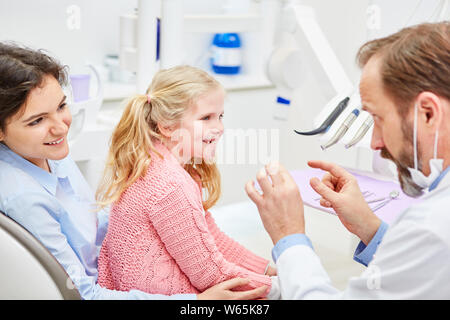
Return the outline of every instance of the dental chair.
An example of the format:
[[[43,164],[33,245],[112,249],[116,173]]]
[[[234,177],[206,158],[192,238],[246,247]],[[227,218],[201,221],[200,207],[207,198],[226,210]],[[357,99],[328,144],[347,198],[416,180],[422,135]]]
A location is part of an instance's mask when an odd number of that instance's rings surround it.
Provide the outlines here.
[[[26,300],[30,299],[49,300],[80,300],[81,296],[68,275],[52,254],[30,233],[20,225],[0,211],[0,300],[6,299],[10,300],[15,299]]]

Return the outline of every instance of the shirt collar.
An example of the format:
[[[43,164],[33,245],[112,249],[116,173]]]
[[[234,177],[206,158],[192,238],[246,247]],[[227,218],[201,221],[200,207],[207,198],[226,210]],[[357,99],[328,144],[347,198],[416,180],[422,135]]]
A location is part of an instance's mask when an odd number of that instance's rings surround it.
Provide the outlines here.
[[[428,190],[431,191],[432,191],[437,188],[439,184],[447,174],[450,170],[450,166],[448,166],[430,185]]]
[[[27,173],[31,176],[49,192],[53,195],[56,195],[56,191],[58,182],[58,178],[62,178],[67,177],[67,174],[64,174],[63,170],[63,166],[61,165],[61,161],[52,160],[48,160],[49,167],[52,172],[51,173],[46,171],[20,156],[14,152],[8,147],[2,143],[0,143],[0,159],[21,170]]]

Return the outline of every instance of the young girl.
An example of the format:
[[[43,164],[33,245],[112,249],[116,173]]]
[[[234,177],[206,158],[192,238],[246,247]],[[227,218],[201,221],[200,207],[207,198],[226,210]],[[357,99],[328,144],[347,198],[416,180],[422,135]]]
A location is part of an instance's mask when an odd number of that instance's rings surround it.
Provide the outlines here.
[[[109,290],[97,285],[97,260],[100,247],[108,225],[108,210],[103,210],[95,214],[95,196],[75,163],[70,157],[67,136],[72,120],[62,87],[67,84],[66,69],[51,57],[42,52],[15,45],[0,42],[0,210],[25,228],[52,253],[71,278],[83,299],[228,299],[257,298],[266,288],[248,292],[243,295],[229,290],[241,282],[238,278],[216,286],[196,296],[192,294],[154,295],[136,290],[125,292]]]
[[[97,199],[102,207],[112,203],[108,231],[101,248],[99,260],[99,284],[109,289],[122,290],[138,289],[146,292],[168,294],[177,292],[198,293],[221,281],[237,276],[251,279],[250,283],[239,290],[268,285],[269,298],[279,298],[279,291],[275,276],[272,283],[270,275],[274,276],[276,271],[268,266],[269,261],[255,255],[221,232],[208,211],[220,197],[220,174],[213,160],[217,143],[223,132],[224,90],[218,82],[204,71],[188,66],[179,66],[157,72],[145,95],[138,95],[130,99],[113,134],[105,173],[97,194]]]

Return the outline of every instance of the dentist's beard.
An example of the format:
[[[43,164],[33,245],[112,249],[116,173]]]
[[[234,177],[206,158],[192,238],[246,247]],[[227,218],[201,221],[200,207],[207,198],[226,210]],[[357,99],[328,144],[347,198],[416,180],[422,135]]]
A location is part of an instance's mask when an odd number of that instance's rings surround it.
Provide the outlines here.
[[[410,164],[411,160],[409,159],[413,159],[413,155],[409,155],[403,150],[398,160],[394,159],[394,157],[388,152],[386,148],[382,148],[380,153],[381,157],[390,160],[394,162],[397,168],[398,177],[402,191],[407,195],[415,198],[421,196],[423,193],[423,189],[419,186],[412,180],[411,175],[407,167],[414,167],[414,164]],[[420,169],[420,161],[419,163],[419,171]]]

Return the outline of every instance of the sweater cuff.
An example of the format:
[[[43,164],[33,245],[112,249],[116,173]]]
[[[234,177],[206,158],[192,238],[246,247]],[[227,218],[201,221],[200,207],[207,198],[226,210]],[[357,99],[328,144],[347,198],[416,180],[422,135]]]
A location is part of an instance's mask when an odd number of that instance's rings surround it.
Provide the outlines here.
[[[265,285],[268,287],[266,291],[263,296],[266,297],[270,292],[272,288],[272,278],[266,275],[258,274],[254,273],[250,273],[245,275],[238,275],[241,277],[249,279],[250,281],[249,286],[250,284],[250,288],[245,288],[245,290],[254,289],[262,286]]]
[[[269,260],[265,259],[254,254],[250,254],[242,261],[241,262],[241,266],[247,269],[256,273],[263,274],[264,274],[265,270],[269,263]]]

